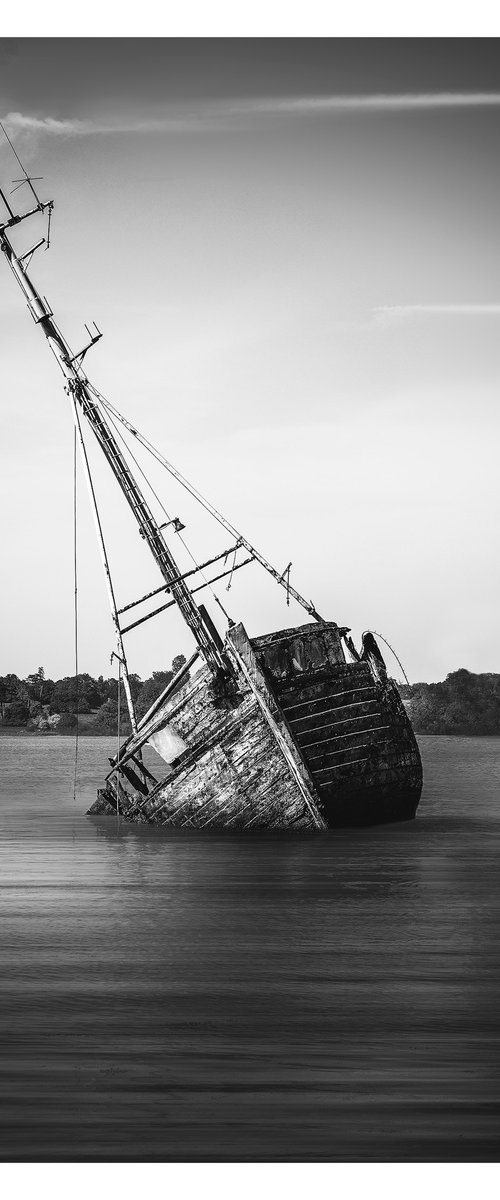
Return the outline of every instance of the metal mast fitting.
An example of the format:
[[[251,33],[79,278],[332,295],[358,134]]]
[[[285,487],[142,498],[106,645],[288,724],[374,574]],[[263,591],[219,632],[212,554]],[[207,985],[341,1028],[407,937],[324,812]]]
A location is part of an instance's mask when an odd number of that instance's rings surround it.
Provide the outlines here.
[[[51,209],[52,202],[40,202],[30,180],[27,180],[37,202],[36,207],[21,216],[15,215],[1,189],[0,193],[10,217],[0,228],[0,246],[23,293],[34,321],[42,330],[66,381],[66,389],[89,423],[114,474],[138,524],[140,533],[147,543],[165,581],[184,619],[191,630],[202,655],[216,678],[230,669],[225,655],[216,643],[212,633],[205,624],[199,609],[165,541],[162,531],[130,470],[108,423],[94,400],[88,379],[81,371],[82,351],[75,356],[54,321],[52,311],[47,301],[38,291],[28,275],[27,264],[16,253],[8,235],[9,229],[31,216]],[[91,345],[98,338],[91,335]]]

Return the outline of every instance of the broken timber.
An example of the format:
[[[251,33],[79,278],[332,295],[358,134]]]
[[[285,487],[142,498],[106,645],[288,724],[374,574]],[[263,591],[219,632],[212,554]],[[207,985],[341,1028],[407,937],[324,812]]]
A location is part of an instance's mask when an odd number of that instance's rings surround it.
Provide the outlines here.
[[[336,825],[363,823],[412,818],[417,807],[422,780],[418,748],[396,687],[372,661],[346,662],[339,628],[333,623],[321,622],[250,640],[241,624],[227,631],[226,648],[234,676],[225,688],[217,687],[206,665],[154,712],[128,744],[126,754],[132,756],[148,741],[169,763],[169,773],[161,782],[140,791],[113,771],[90,812],[96,814],[119,810],[127,820],[207,830],[307,829],[320,831]]]

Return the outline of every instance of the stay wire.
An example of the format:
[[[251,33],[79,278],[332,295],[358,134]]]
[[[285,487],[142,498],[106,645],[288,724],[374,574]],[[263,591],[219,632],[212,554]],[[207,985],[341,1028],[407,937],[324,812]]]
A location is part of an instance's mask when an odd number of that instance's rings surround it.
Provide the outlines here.
[[[77,504],[78,500],[77,491],[77,431],[75,425],[73,444],[73,565],[74,587],[74,648],[76,695],[76,718],[73,790],[73,799],[76,803],[77,793],[78,760],[79,750],[79,660],[78,594],[78,539]]]
[[[29,177],[24,166],[2,121],[0,119],[0,127],[24,175],[26,180],[29,181]]]
[[[411,688],[411,685],[409,681],[401,661],[391,645],[381,634],[376,631],[370,630],[366,631],[374,636],[381,639],[390,650],[394,656],[400,667],[402,671],[407,685]]]
[[[211,593],[213,598],[222,609],[222,606],[219,601],[210,582],[207,578],[205,572],[199,567],[195,558],[181,534],[178,534],[179,538],[186,551],[194,566],[198,568],[198,571]],[[229,624],[229,617],[228,622]]]
[[[131,723],[134,731],[136,730],[136,723],[135,712],[128,681],[128,669],[126,655],[118,617],[118,611],[107,551],[99,509],[87,451],[81,425],[78,407],[73,396],[73,405],[74,417],[78,431],[87,481],[99,542],[113,620],[119,653],[124,667],[125,679],[124,687],[129,707]]]
[[[281,583],[278,572],[227,519],[216,509],[214,505],[185,478],[152,444],[134,425],[89,382],[90,389],[96,397],[104,406],[108,412],[113,414],[170,474],[218,523],[235,537],[241,540],[242,544],[250,551],[255,559],[274,577],[277,582]],[[307,602],[304,597],[288,584],[287,591],[288,599],[292,596],[305,610],[317,620],[322,619],[318,614],[312,601]]]
[[[154,488],[120,430],[110,411],[111,407],[97,391],[93,386],[92,389],[98,400],[107,410],[107,417],[114,429],[117,436],[120,440],[141,474],[143,478],[162,510],[168,521],[171,521],[171,517],[159,495]],[[179,532],[178,537],[193,565],[198,568],[201,576],[204,580],[211,593],[214,600],[220,604],[216,595],[205,575],[203,571],[199,569],[198,562],[183,537]],[[155,453],[153,448],[149,446],[144,447],[160,462],[160,465],[164,465]]]
[[[112,416],[108,413],[107,418],[114,429],[117,436],[120,440],[133,461],[148,487],[161,508],[168,521],[172,520],[170,515],[161,499],[155,490],[135,455],[130,448]]]
[[[121,745],[121,675],[122,663],[120,658],[118,658],[118,684],[117,707],[117,763],[119,762]],[[119,778],[117,773],[116,780],[116,812],[118,823],[119,823],[120,812],[119,807]]]
[[[114,414],[117,419],[136,436],[140,438],[141,443],[156,460],[163,467],[171,474],[192,497],[198,501],[201,505],[215,520],[236,537],[242,536],[231,523],[219,513],[203,494],[185,479],[179,471],[162,455],[156,449],[149,440],[132,425],[94,386],[90,385],[91,390],[109,412]]]

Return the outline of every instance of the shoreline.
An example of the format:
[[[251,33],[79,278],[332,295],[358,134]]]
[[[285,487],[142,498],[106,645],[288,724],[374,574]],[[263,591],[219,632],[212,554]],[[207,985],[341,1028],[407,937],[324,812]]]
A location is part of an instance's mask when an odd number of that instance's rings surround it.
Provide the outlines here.
[[[76,730],[67,731],[26,729],[20,726],[4,727],[0,727],[0,739],[2,736],[46,738],[62,737],[75,738]],[[117,735],[117,731],[95,730],[97,731],[85,730],[79,730],[78,735],[80,740],[83,737],[107,737],[116,739]]]
[[[4,727],[0,726],[0,738],[9,736],[19,738],[49,738],[62,737],[75,739],[76,730],[67,731],[29,730],[21,726]],[[447,737],[493,739],[500,737],[500,731],[496,733],[464,732],[460,731],[448,732],[422,732],[414,730],[416,737]],[[88,730],[79,730],[78,739],[104,737],[112,739],[117,739],[117,731],[109,730],[94,731]]]

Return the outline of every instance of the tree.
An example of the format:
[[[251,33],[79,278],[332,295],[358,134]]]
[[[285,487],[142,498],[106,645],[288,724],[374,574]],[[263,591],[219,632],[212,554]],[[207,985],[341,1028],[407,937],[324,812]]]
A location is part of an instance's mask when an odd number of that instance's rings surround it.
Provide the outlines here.
[[[102,675],[96,680],[87,673],[65,677],[56,681],[46,678],[44,668],[40,667],[23,681],[13,674],[0,677],[0,711],[4,723],[23,724],[32,716],[48,706],[51,714],[74,716],[78,712],[88,715],[93,711],[96,715],[96,730],[104,732],[116,729],[117,717],[118,681],[116,676],[105,679]],[[129,677],[130,689],[138,717],[142,716],[171,682],[174,676],[186,662],[185,656],[181,654],[174,657],[171,669],[154,671],[151,677],[143,682],[138,674],[132,673]],[[120,723],[126,733],[129,721],[127,701],[122,677],[120,701]],[[76,727],[72,720],[56,726],[61,732]],[[185,676],[178,687],[185,683]]]
[[[10,698],[10,692],[4,677],[0,677],[0,708],[2,719],[4,718],[4,707]]]
[[[28,690],[31,700],[35,701],[40,704],[47,703],[50,701],[54,688],[54,681],[45,678],[45,672],[43,667],[39,667],[36,672],[28,676],[24,682]]]
[[[174,657],[172,664],[171,670],[163,671],[154,671],[151,677],[143,682],[136,706],[137,710],[137,714],[140,718],[145,714],[154,702],[171,682],[175,675],[186,662],[185,656],[181,654]],[[185,681],[186,676],[181,682],[181,686]]]
[[[87,673],[83,673],[75,677],[67,677],[55,682],[51,698],[51,709],[52,713],[75,712],[82,701],[86,701],[90,710],[98,708],[102,702],[101,692],[98,683]]]
[[[62,714],[61,719],[57,726],[56,733],[69,733],[77,730],[77,717],[72,713],[66,712]]]
[[[8,726],[15,726],[24,725],[28,719],[29,715],[29,707],[27,703],[15,699],[14,702],[10,703],[5,711],[4,724]]]
[[[138,674],[133,673],[129,675],[129,681],[132,697],[135,702],[140,694],[143,686],[143,682]]]
[[[10,673],[5,676],[0,678],[0,699],[2,719],[5,719],[8,711],[8,706],[22,697],[21,686],[21,680],[14,674]]]
[[[102,734],[111,734],[116,736],[118,728],[118,710],[116,700],[108,699],[100,708],[93,718],[92,725],[92,732]],[[127,707],[121,704],[120,719],[120,735],[124,737],[128,736],[131,732],[131,727]]]
[[[433,684],[420,683],[412,686],[409,707],[412,722],[417,732],[429,734],[486,735],[498,733],[500,729],[500,676],[492,674],[476,675],[464,669],[449,674],[444,681]]]
[[[137,706],[137,716],[143,716],[162,692],[172,680],[173,676],[173,671],[155,671],[152,676],[144,682],[138,698]]]
[[[52,695],[50,708],[53,713],[73,712],[76,706],[77,692],[75,678],[67,677],[56,681]]]

